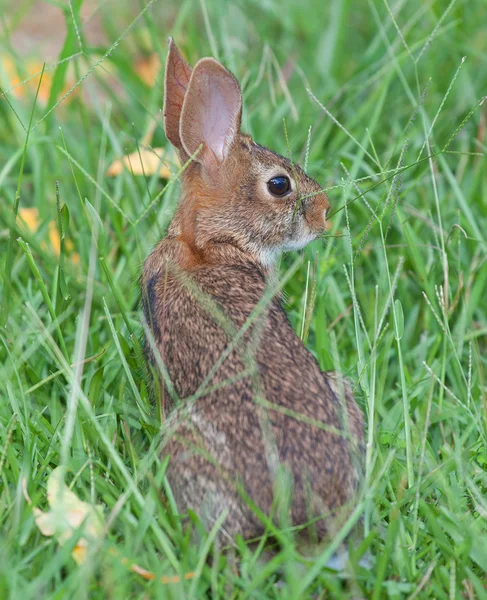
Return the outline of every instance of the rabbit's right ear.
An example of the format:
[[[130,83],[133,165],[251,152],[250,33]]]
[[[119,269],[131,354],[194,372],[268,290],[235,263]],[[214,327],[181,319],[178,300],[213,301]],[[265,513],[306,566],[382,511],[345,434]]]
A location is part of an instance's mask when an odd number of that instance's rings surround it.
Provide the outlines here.
[[[179,134],[181,114],[185,96],[188,87],[192,72],[191,68],[182,57],[177,48],[172,38],[169,38],[169,50],[166,62],[164,94],[164,109],[163,109],[165,133],[167,138],[178,151],[180,158],[184,162],[189,158],[185,151]]]
[[[228,156],[231,148],[240,129],[242,106],[242,97],[239,85],[234,76],[222,65],[212,58],[203,58],[194,67],[184,101],[180,123],[180,137],[186,153],[190,156],[198,152],[195,158],[208,172],[222,164]]]

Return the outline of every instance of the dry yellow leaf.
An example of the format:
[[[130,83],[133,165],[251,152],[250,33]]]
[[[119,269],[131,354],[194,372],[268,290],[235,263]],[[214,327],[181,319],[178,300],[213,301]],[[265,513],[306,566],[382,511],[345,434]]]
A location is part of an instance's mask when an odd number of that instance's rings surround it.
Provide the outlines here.
[[[124,156],[120,159],[115,160],[109,167],[107,171],[107,176],[115,176],[120,174],[125,168],[134,175],[143,175],[150,176],[158,173],[161,178],[168,179],[173,176],[167,164],[164,160],[165,152],[162,148],[140,148],[140,150]]]
[[[59,467],[52,471],[47,483],[47,497],[50,511],[44,512],[34,506],[33,511],[36,525],[44,536],[54,536],[61,546],[67,542],[81,526],[83,535],[79,538],[72,552],[72,556],[77,563],[81,564],[86,560],[89,544],[94,542],[102,536],[104,527],[103,508],[80,500],[65,484],[63,469]],[[24,490],[27,501],[30,505],[30,499]]]
[[[100,506],[94,507],[90,504],[80,501],[72,491],[65,486],[61,468],[57,468],[52,473],[48,481],[48,500],[51,510],[45,513],[34,507],[33,512],[35,516],[35,521],[42,534],[46,536],[57,536],[61,545],[71,537],[73,530],[85,523],[84,533],[88,533],[90,539],[80,538],[72,552],[73,559],[79,564],[85,562],[90,541],[100,537],[103,533],[103,514]],[[120,553],[115,548],[111,548],[109,553],[120,558],[121,563],[131,571],[139,575],[144,579],[152,581],[156,579],[156,575],[125,557],[120,557]],[[161,576],[159,580],[164,584],[179,583],[182,579],[189,580],[195,577],[195,572],[188,572],[182,576]],[[27,480],[22,478],[22,489],[24,497],[29,505],[33,504],[27,490]],[[67,522],[69,526],[67,530],[63,528]],[[60,514],[62,518],[59,520],[56,514]]]

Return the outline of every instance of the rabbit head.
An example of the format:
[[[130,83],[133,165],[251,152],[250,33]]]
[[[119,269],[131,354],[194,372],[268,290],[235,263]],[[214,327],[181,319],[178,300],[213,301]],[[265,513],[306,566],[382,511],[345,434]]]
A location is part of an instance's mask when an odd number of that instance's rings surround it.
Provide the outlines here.
[[[192,70],[181,56],[172,40],[170,40],[165,79],[164,120],[166,136],[176,149],[182,162],[191,160],[182,175],[181,203],[172,226],[172,231],[186,246],[193,257],[192,264],[204,263],[208,249],[219,244],[231,244],[266,268],[271,266],[281,251],[300,249],[324,232],[330,203],[318,184],[297,165],[253,141],[251,137],[241,132],[242,95],[238,82],[230,72],[213,58],[202,58]]]

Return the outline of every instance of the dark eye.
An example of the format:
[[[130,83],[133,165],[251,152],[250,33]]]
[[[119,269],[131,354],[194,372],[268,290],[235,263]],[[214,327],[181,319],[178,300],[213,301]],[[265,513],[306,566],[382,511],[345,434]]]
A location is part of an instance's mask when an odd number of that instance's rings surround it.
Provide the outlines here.
[[[266,183],[271,194],[275,196],[284,196],[290,190],[291,186],[289,178],[286,176],[278,176],[271,179]]]

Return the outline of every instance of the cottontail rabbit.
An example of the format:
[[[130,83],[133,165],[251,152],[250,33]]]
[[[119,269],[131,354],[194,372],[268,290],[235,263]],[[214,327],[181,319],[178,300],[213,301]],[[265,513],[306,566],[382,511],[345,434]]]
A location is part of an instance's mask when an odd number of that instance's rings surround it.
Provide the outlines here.
[[[324,231],[329,202],[319,185],[289,160],[257,144],[250,136],[240,132],[242,101],[240,87],[235,77],[213,58],[202,58],[192,70],[170,39],[166,68],[164,118],[166,136],[176,149],[183,163],[194,157],[181,176],[181,201],[165,238],[145,261],[142,280],[145,317],[151,333],[147,342],[149,360],[155,367],[164,365],[169,379],[161,379],[163,412],[171,405],[172,434],[162,452],[170,457],[167,476],[180,512],[192,509],[210,526],[223,510],[229,511],[222,529],[230,536],[240,534],[248,539],[264,533],[266,516],[275,521],[281,517],[291,526],[303,525],[314,519],[313,537],[322,538],[332,527],[340,508],[351,501],[360,479],[363,441],[363,418],[346,382],[335,374],[321,372],[315,359],[295,334],[276,294],[270,291],[272,267],[281,251],[302,248]],[[169,395],[170,389],[181,401],[175,406]],[[289,503],[281,509],[287,492]]]

